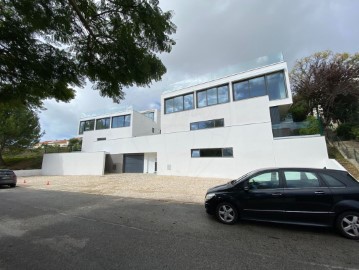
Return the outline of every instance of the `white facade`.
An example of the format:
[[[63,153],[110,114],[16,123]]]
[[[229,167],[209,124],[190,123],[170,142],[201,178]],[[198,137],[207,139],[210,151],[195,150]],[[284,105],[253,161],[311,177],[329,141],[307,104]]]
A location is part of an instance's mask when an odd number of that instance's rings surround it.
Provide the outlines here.
[[[153,120],[145,116],[143,112],[130,111],[124,112],[120,115],[131,115],[131,124],[127,127],[85,131],[83,135],[82,151],[86,153],[106,152],[108,156],[107,169],[111,172],[126,172],[132,165],[131,161],[141,165],[140,171],[144,173],[151,173],[156,172],[162,175],[173,175],[230,178],[235,178],[251,170],[267,167],[309,167],[342,169],[336,163],[329,161],[324,137],[318,135],[304,136],[278,137],[272,130],[275,123],[271,116],[272,108],[282,118],[292,103],[292,96],[289,82],[287,65],[282,62],[275,64],[229,76],[180,90],[164,93],[161,98],[161,113],[155,110]],[[280,95],[270,92],[275,75],[282,78],[283,86]],[[256,92],[263,91],[257,85],[260,80],[264,82],[265,94]],[[144,155],[137,158],[141,161],[134,161],[129,157],[134,154]],[[199,126],[204,125],[220,125],[217,127],[200,129]],[[102,115],[96,118],[113,117],[120,114]],[[288,133],[291,129],[283,128],[280,132]],[[245,95],[259,95],[242,98],[242,90]]]

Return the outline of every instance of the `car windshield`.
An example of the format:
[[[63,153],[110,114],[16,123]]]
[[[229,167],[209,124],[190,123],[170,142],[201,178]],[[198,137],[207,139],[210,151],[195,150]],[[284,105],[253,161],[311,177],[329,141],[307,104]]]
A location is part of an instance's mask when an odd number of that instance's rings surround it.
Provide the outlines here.
[[[242,176],[237,179],[231,181],[229,182],[233,185],[238,183],[245,179],[250,175],[251,175],[256,172],[258,171],[252,171]]]

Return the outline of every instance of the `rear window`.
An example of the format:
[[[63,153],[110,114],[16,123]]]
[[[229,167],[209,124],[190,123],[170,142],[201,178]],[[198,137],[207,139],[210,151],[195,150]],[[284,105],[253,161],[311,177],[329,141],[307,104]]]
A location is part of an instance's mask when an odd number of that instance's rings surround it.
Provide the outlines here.
[[[324,180],[327,185],[327,186],[332,187],[345,187],[345,185],[340,181],[334,177],[326,174],[320,174],[321,176]]]

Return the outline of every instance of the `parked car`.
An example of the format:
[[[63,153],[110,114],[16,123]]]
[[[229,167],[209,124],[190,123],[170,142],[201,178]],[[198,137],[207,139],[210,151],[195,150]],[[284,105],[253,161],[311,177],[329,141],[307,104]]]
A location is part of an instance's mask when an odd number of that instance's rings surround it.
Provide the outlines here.
[[[322,169],[298,168],[273,168],[253,171],[227,184],[208,189],[205,200],[205,207],[207,212],[216,216],[219,221],[225,224],[233,224],[239,219],[275,222],[317,226],[335,226],[343,236],[353,239],[359,239],[359,182],[351,175],[345,171]]]
[[[11,170],[7,169],[0,169],[0,185],[9,185],[11,187],[15,187],[17,183],[17,177],[15,173]]]

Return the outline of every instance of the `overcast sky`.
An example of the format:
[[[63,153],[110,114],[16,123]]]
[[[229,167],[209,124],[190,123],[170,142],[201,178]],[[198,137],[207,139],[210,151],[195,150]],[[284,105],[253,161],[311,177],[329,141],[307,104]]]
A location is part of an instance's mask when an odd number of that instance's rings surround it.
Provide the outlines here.
[[[42,128],[46,133],[42,140],[62,139],[76,137],[80,118],[84,114],[103,112],[118,111],[127,106],[132,106],[137,110],[159,107],[161,93],[184,81],[191,82],[208,73],[215,73],[227,67],[245,62],[259,57],[282,52],[285,60],[291,69],[296,60],[318,51],[327,50],[354,53],[359,51],[359,0],[353,0],[177,0],[161,0],[160,5],[163,11],[172,10],[174,14],[173,21],[177,27],[177,32],[173,37],[177,43],[170,54],[162,54],[161,58],[167,69],[167,73],[163,77],[162,81],[154,83],[148,88],[132,88],[126,89],[126,98],[120,105],[113,103],[111,99],[101,97],[97,91],[91,89],[91,85],[87,85],[84,89],[78,89],[76,98],[69,103],[58,103],[54,101],[46,101],[44,106],[48,109],[40,113],[40,121]]]

